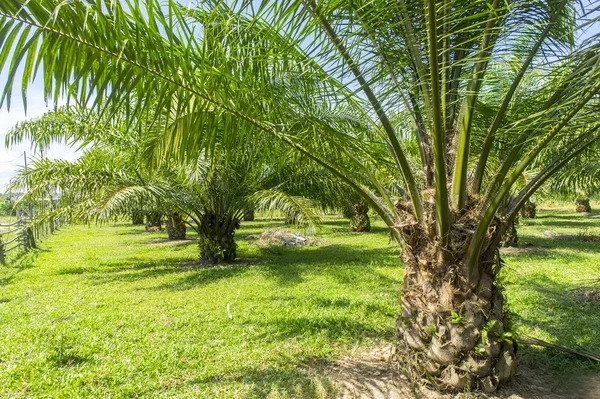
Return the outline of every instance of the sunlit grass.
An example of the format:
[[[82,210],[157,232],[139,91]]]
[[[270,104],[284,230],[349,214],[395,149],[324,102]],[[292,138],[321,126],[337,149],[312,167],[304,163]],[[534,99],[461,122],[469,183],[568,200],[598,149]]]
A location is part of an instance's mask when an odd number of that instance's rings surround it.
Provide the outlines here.
[[[600,234],[600,213],[579,214],[568,208],[558,209],[541,209],[535,219],[521,219],[519,229],[519,242],[522,248],[504,255],[507,267],[502,274],[510,307],[516,314],[514,318],[518,331],[550,342],[562,344],[574,348],[583,348],[600,353],[600,303],[587,301],[578,296],[575,290],[590,285],[593,279],[600,280],[600,242],[585,242],[576,238],[578,234]],[[589,372],[600,373],[599,365],[547,350],[527,348],[521,358],[529,366],[559,385],[569,381],[571,376]]]
[[[310,365],[342,356],[357,348],[365,348],[393,340],[403,272],[398,249],[393,246],[380,222],[376,222],[373,234],[349,234],[347,221],[335,218],[328,221],[319,234],[323,245],[301,248],[260,248],[245,238],[274,226],[284,227],[281,222],[261,220],[244,224],[237,236],[239,261],[232,265],[200,270],[196,265],[198,247],[193,240],[171,243],[163,233],[145,233],[142,227],[123,224],[98,227],[71,226],[43,241],[40,249],[0,272],[0,397],[128,397],[167,398],[317,398],[334,396],[334,387]],[[600,243],[588,243],[544,237],[544,230],[553,229],[559,234],[576,234],[579,228],[598,228],[600,219],[595,216],[540,212],[540,219],[521,221],[521,241],[535,245],[518,253],[504,255],[507,266],[503,279],[518,331],[549,340],[600,351],[600,318],[597,304],[583,303],[569,292],[598,270]],[[524,349],[520,360],[541,373],[550,373],[560,382],[575,373],[600,371],[593,363],[543,350]]]
[[[259,221],[247,225],[238,235],[240,261],[237,265],[203,269],[196,269],[197,245],[192,241],[168,243],[164,234],[146,234],[142,228],[125,225],[97,227],[70,227],[47,240],[40,251],[21,260],[21,265],[4,271],[0,299],[0,397],[26,396],[77,397],[208,397],[264,397],[272,391],[287,397],[320,397],[332,389],[303,366],[316,359],[335,357],[355,346],[368,346],[377,341],[393,339],[393,322],[398,310],[402,271],[396,250],[383,233],[359,235],[345,234],[346,222],[336,222],[325,229],[327,245],[294,249],[264,250],[246,242],[245,235],[258,232],[267,224]]]

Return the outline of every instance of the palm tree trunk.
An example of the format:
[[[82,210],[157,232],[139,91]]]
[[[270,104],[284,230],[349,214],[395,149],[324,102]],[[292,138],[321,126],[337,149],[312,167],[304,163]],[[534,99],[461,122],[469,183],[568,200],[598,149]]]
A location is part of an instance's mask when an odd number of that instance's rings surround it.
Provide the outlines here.
[[[349,203],[342,208],[342,215],[344,218],[351,219],[354,217],[354,209],[352,205],[352,204]]]
[[[494,391],[500,383],[508,380],[514,373],[516,347],[506,332],[508,328],[504,307],[504,296],[500,287],[494,283],[501,262],[497,248],[506,227],[497,220],[491,228],[486,248],[478,266],[478,281],[473,287],[468,281],[463,261],[477,221],[466,214],[454,216],[456,221],[450,228],[448,246],[443,249],[436,238],[435,227],[422,227],[413,223],[406,223],[400,230],[405,243],[402,257],[406,267],[402,297],[402,313],[397,320],[398,357],[401,363],[412,378],[432,383],[441,389],[454,390],[480,389],[489,392]]]
[[[592,210],[590,204],[590,200],[586,198],[587,199],[576,199],[576,212],[580,213],[584,213],[591,212]]]
[[[370,221],[368,214],[369,208],[367,204],[363,202],[354,203],[352,207],[353,211],[352,217],[350,225],[351,231],[356,232],[366,232],[370,231],[371,226]]]
[[[286,214],[284,220],[284,224],[287,225],[295,225],[297,221],[297,215],[295,214]]]
[[[518,221],[516,217],[512,222],[510,226],[508,226],[502,240],[501,246],[504,247],[518,247],[518,232],[516,228],[516,223],[517,225]]]
[[[536,216],[537,207],[535,203],[530,200],[528,200],[523,206],[520,213],[523,218],[535,218]]]
[[[243,220],[246,221],[254,221],[255,219],[255,214],[254,210],[249,210],[244,216]]]
[[[148,232],[156,232],[161,230],[162,228],[162,214],[158,212],[149,212],[146,216],[146,221],[145,230]]]
[[[203,215],[201,226],[199,228],[200,239],[199,242],[201,263],[212,265],[218,264],[224,262],[232,262],[236,257],[236,244],[234,240],[235,231],[239,228],[239,221],[226,214],[217,216],[210,210]]]
[[[171,240],[185,240],[186,236],[186,226],[184,221],[180,214],[176,212],[174,212],[167,215],[167,218],[165,222],[165,227],[170,241]]]

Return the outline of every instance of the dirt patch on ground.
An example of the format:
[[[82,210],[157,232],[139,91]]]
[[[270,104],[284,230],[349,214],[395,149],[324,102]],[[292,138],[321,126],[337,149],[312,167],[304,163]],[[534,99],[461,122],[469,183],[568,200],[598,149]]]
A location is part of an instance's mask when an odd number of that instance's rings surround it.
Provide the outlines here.
[[[324,243],[315,237],[310,236],[305,237],[295,232],[277,229],[268,229],[258,235],[251,235],[247,236],[247,240],[263,247],[276,246],[295,246],[299,247],[321,245]]]
[[[500,248],[500,253],[503,255],[514,255],[535,254],[539,254],[547,252],[549,248],[534,245],[530,244],[527,244],[516,247],[504,247]]]
[[[600,399],[600,377],[596,375],[581,376],[575,381],[570,381],[565,384],[565,392],[558,392],[544,383],[538,374],[521,365],[514,379],[508,384],[502,387],[497,393],[490,395],[476,393],[442,394],[426,387],[413,388],[412,384],[398,372],[397,368],[391,360],[392,346],[383,346],[364,352],[358,352],[329,364],[320,371],[337,385],[338,392],[337,399],[401,399],[408,398],[431,399],[468,399],[475,398],[504,399],[567,399],[571,398],[590,399]]]
[[[185,245],[190,243],[194,243],[198,240],[196,239],[192,239],[188,238],[180,240],[172,240],[165,238],[153,238],[155,239],[150,239],[148,242],[150,246],[154,247],[161,246],[172,246]]]
[[[412,390],[409,384],[403,383],[390,360],[392,353],[392,346],[373,348],[367,352],[357,352],[348,357],[340,359],[328,367],[324,372],[338,387],[338,399],[356,399],[360,398],[379,399],[399,399],[412,397]]]

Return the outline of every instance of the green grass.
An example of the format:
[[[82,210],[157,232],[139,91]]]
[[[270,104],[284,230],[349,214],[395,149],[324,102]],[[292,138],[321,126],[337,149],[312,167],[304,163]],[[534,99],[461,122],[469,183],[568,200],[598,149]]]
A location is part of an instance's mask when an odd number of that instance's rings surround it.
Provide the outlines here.
[[[40,250],[23,256],[11,266],[0,270],[0,397],[223,398],[317,398],[334,396],[334,388],[309,365],[331,361],[358,348],[366,348],[393,340],[403,272],[398,249],[393,246],[379,221],[372,234],[348,234],[346,220],[329,220],[320,235],[323,245],[313,247],[264,249],[248,242],[245,237],[281,223],[260,221],[245,224],[237,235],[240,259],[236,264],[208,269],[196,269],[197,247],[194,241],[169,243],[163,233],[146,234],[142,228],[124,224],[90,228],[82,226],[68,227],[42,242]],[[600,228],[600,218],[585,219],[580,215],[560,213],[550,215],[541,211],[539,219],[522,222],[521,240],[545,249],[504,256],[508,267],[502,276],[519,331],[545,339],[600,351],[600,320],[597,304],[585,304],[567,291],[583,284],[582,279],[598,272],[600,243],[588,243],[540,237],[550,227],[558,233],[576,234],[580,228]],[[600,373],[597,364],[548,351],[525,348],[520,359],[543,374],[549,372],[559,381],[568,379],[575,373]]]
[[[244,235],[260,232],[267,224],[255,221],[238,234],[241,260],[238,265],[197,270],[188,264],[197,258],[197,245],[191,241],[173,244],[164,241],[165,234],[148,234],[138,227],[120,225],[97,228],[71,227],[48,239],[37,253],[21,258],[21,268],[14,267],[3,271],[0,299],[0,397],[168,397],[263,398],[268,395],[317,397],[326,395],[331,388],[303,366],[318,359],[333,358],[356,346],[368,346],[377,341],[393,339],[393,321],[398,310],[402,271],[397,260],[398,254],[380,228],[378,233],[360,235],[344,234],[346,222],[334,222],[325,230],[328,245],[268,252],[245,242]]]
[[[580,214],[555,208],[550,210],[540,210],[536,219],[522,219],[518,228],[519,242],[523,247],[515,253],[505,254],[503,258],[508,266],[501,274],[510,307],[516,314],[514,318],[518,332],[554,343],[559,343],[574,348],[583,348],[600,353],[600,302],[586,301],[579,297],[575,290],[594,285],[592,280],[600,281],[600,242],[585,242],[576,238],[578,234],[600,234],[600,213]],[[600,365],[547,350],[525,348],[521,358],[529,367],[534,368],[547,377],[549,381],[560,385],[571,380],[574,376],[592,372],[600,378]]]

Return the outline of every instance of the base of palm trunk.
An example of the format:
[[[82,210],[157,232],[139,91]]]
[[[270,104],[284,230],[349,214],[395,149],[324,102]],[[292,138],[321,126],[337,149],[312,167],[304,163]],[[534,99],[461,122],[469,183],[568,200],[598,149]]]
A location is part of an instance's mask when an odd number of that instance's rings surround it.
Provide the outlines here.
[[[146,219],[145,230],[148,232],[157,232],[162,230],[162,216],[160,213],[156,212],[151,212],[146,215]]]
[[[200,261],[205,264],[212,265],[234,261],[236,257],[236,242],[235,244],[233,233],[223,236],[215,236],[209,237],[205,236],[201,236],[199,241],[200,251]]]
[[[284,224],[287,225],[293,225],[297,224],[298,218],[299,217],[295,214],[291,215],[285,215],[284,220]]]
[[[531,201],[527,200],[520,211],[521,217],[526,218],[535,218],[536,216],[537,207],[536,204]]]
[[[588,199],[577,199],[576,202],[576,212],[581,213],[587,213],[592,211],[590,204],[590,200]]]
[[[218,264],[224,262],[232,262],[236,256],[236,244],[234,240],[235,231],[240,227],[240,218],[234,213],[226,212],[216,213],[211,209],[207,209],[200,219],[200,224],[198,225],[200,256],[200,262],[205,264],[212,265]]]
[[[516,228],[516,223],[513,223],[507,230],[502,240],[501,245],[503,247],[518,247],[518,232]]]
[[[453,391],[478,390],[486,392],[494,392],[500,383],[508,381],[514,374],[516,367],[516,345],[505,332],[507,321],[503,310],[504,298],[500,289],[494,287],[488,277],[479,294],[473,293],[458,299],[455,294],[453,303],[444,303],[443,298],[436,299],[430,294],[419,293],[409,288],[404,290],[402,305],[402,314],[397,320],[398,355],[401,365],[413,381],[431,383],[436,389]],[[441,284],[441,291],[449,288],[446,284]]]
[[[370,231],[371,226],[370,221],[368,214],[369,209],[367,204],[361,202],[353,204],[353,211],[352,218],[350,224],[351,231],[356,232],[366,232]]]
[[[352,219],[354,216],[354,209],[351,203],[342,208],[342,216],[347,219]]]
[[[186,226],[184,221],[179,213],[173,213],[168,215],[165,222],[165,226],[168,236],[169,240],[185,240],[186,236]]]
[[[249,211],[244,215],[243,220],[246,221],[254,221],[255,219],[255,214],[254,210],[250,211]]]

